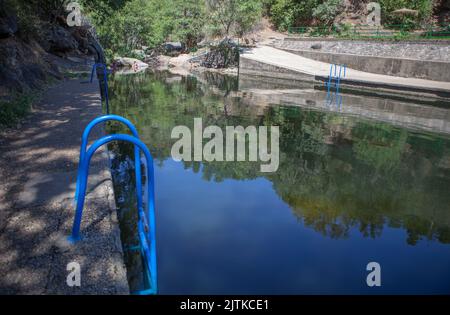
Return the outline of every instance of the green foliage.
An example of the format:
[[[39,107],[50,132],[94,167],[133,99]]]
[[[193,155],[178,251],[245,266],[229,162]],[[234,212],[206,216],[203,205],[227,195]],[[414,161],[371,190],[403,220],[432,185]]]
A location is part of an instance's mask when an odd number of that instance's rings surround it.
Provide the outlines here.
[[[331,25],[336,17],[345,7],[342,0],[265,0],[264,4],[267,12],[275,26],[280,30],[285,31],[290,27],[301,26],[309,26],[317,23],[323,25]],[[380,2],[382,19],[382,24],[405,24],[407,28],[412,29],[419,27],[422,24],[430,22],[433,11],[433,0],[380,0],[375,2]],[[418,10],[418,16],[393,14],[392,12],[404,8]]]
[[[29,93],[19,95],[15,96],[11,101],[0,101],[0,129],[4,127],[9,127],[13,126],[30,111],[32,102],[36,99],[36,95]]]
[[[80,0],[84,14],[89,14],[89,18],[94,24],[94,25],[98,26],[102,25],[106,23],[108,19],[110,19],[114,12],[119,10],[124,5],[126,1],[121,1],[120,6],[118,3],[112,4],[111,1],[98,1]]]
[[[291,26],[309,25],[313,20],[313,11],[323,0],[274,0],[270,10],[271,19],[277,28],[283,31],[287,30]]]
[[[149,2],[142,0],[129,1],[117,14],[116,14],[107,20],[105,24],[106,28],[100,28],[99,31],[100,38],[107,47],[119,53],[128,53],[138,48],[138,45],[144,45],[146,42],[147,36],[152,30],[151,25],[149,22],[153,17],[153,12],[148,8]]]
[[[180,41],[186,44],[187,48],[192,48],[201,37],[205,16],[203,0],[173,0],[169,1],[149,0],[130,0],[126,1],[105,2],[97,1],[86,1],[85,9],[96,28],[100,41],[105,48],[106,53],[110,58],[114,54],[127,55],[131,56],[134,50],[146,46],[153,48],[167,41]]]
[[[170,32],[172,39],[180,41],[186,44],[187,48],[194,48],[203,35],[203,28],[205,20],[205,9],[203,1],[195,0],[181,0],[169,13],[172,17],[174,21]]]
[[[208,24],[209,32],[215,35],[225,35],[223,36],[236,35],[241,36],[252,29],[256,22],[259,21],[262,15],[263,5],[261,1],[257,0],[207,0],[206,4],[208,15]]]
[[[339,29],[338,36],[344,38],[350,38],[355,35],[354,34],[352,24],[346,23],[339,25]]]
[[[276,27],[280,30],[285,31],[290,27],[294,25],[294,19],[293,4],[291,0],[275,0],[272,4],[270,10],[271,18]]]
[[[410,28],[418,28],[422,24],[430,21],[433,11],[433,0],[379,0],[382,12],[381,11],[382,23],[385,24],[404,24]],[[393,11],[404,8],[410,9],[419,11],[417,16],[405,15],[394,14]]]
[[[187,50],[195,50],[197,43],[201,41],[207,31],[212,34],[228,36],[233,35],[242,35],[249,31],[261,17],[263,9],[263,3],[259,0],[199,0],[173,0],[169,1],[149,0],[107,1],[83,1],[85,10],[95,26],[101,42],[108,57],[116,54],[132,56],[134,50],[139,49],[143,46],[154,48],[167,41],[179,41],[185,44]]]
[[[342,12],[343,8],[343,4],[342,0],[326,0],[326,1],[322,3],[315,8],[313,10],[313,14],[312,12],[313,17],[314,17],[323,24],[328,25],[332,25],[337,15]]]

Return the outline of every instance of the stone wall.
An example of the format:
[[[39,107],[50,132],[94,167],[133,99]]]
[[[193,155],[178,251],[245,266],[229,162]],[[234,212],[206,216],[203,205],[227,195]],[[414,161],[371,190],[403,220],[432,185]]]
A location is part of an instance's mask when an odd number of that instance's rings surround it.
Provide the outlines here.
[[[359,40],[306,40],[298,38],[287,38],[272,45],[276,48],[296,50],[301,50],[358,55],[365,56],[387,57],[428,61],[439,61],[450,62],[450,41],[404,41],[400,42],[390,41],[377,41],[369,40],[365,41]]]

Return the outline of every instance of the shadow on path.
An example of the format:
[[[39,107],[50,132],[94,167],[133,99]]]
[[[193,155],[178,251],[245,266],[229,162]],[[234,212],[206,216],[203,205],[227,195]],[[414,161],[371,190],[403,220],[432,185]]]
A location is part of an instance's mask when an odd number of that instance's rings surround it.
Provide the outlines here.
[[[129,293],[123,261],[111,181],[105,149],[98,152],[94,157],[91,164],[87,199],[81,231],[86,239],[76,245],[67,245],[66,238],[70,233],[74,212],[72,203],[76,182],[80,141],[84,127],[94,118],[101,115],[101,102],[97,83],[89,84],[80,84],[81,80],[69,80],[61,83],[49,89],[19,130],[5,132],[0,135],[0,294],[106,294]],[[67,287],[66,278],[69,273],[66,269],[67,263],[77,261],[81,266],[81,288]],[[98,127],[92,131],[91,139],[95,139],[102,135],[102,128]]]

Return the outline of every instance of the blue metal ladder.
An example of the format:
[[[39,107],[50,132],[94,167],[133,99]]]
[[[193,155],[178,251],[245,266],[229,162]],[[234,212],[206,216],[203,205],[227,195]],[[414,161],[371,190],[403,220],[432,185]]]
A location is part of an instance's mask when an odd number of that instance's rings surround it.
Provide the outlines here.
[[[149,281],[149,288],[135,292],[134,293],[142,295],[157,294],[157,274],[156,251],[155,216],[154,191],[154,180],[153,159],[151,154],[145,144],[139,140],[138,132],[132,123],[123,117],[115,115],[106,115],[94,119],[86,128],[83,133],[80,151],[80,157],[75,195],[76,211],[71,235],[68,240],[74,243],[81,240],[80,228],[86,193],[90,161],[95,152],[103,145],[113,141],[126,141],[134,144],[135,148],[135,169],[138,215],[138,235],[140,244],[137,248],[140,250],[143,258],[146,276]],[[118,134],[105,136],[96,141],[87,150],[87,144],[90,133],[93,127],[102,122],[111,120],[120,122],[126,125],[131,131],[133,136],[122,134]],[[147,194],[148,198],[147,207],[147,212],[144,211],[143,205],[140,154],[142,150],[147,161]]]
[[[330,92],[331,87],[333,84],[333,79],[334,81],[334,86],[336,90],[335,92],[336,98],[336,106],[340,107],[342,103],[342,97],[339,93],[340,85],[341,81],[340,83],[342,77],[346,77],[347,66],[344,64],[336,65],[338,64],[330,64],[330,71],[329,75],[328,82],[325,83],[327,87],[327,89],[326,106],[331,105],[333,97],[332,96]]]

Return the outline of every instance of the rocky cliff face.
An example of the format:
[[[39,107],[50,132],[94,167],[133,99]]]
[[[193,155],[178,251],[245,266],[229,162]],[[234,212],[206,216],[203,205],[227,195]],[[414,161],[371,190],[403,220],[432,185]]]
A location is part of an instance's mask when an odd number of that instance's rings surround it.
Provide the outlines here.
[[[54,23],[40,21],[39,36],[31,36],[20,29],[20,25],[14,12],[7,11],[4,6],[0,6],[0,99],[9,99],[16,93],[20,93],[41,86],[50,78],[62,78],[61,69],[68,57],[74,56],[84,58],[90,55],[94,55],[95,59],[102,61],[102,49],[87,27],[67,27],[64,18],[56,19]]]
[[[61,78],[57,68],[47,61],[47,54],[38,43],[34,41],[27,43],[13,36],[9,37],[0,39],[0,97],[5,99],[15,92],[20,93],[32,88],[36,88],[43,84],[50,76]]]

